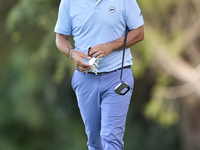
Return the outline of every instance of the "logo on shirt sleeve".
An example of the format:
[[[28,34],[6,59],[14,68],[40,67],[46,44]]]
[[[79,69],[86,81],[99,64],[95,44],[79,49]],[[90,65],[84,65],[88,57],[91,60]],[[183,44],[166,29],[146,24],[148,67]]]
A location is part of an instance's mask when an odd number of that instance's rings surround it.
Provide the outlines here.
[[[113,13],[115,12],[115,7],[113,6],[112,5],[109,9],[110,12]]]
[[[139,16],[142,16],[142,12],[141,10]]]

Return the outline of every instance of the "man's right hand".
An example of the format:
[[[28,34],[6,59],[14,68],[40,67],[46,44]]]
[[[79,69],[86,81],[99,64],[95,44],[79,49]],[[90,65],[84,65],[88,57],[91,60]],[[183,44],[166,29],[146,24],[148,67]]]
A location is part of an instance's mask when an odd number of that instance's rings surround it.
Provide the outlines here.
[[[86,71],[91,69],[91,66],[90,65],[85,63],[82,59],[84,58],[88,60],[92,58],[90,57],[83,52],[80,52],[75,50],[71,52],[71,57],[74,62],[76,66],[81,72],[86,73],[88,72]]]

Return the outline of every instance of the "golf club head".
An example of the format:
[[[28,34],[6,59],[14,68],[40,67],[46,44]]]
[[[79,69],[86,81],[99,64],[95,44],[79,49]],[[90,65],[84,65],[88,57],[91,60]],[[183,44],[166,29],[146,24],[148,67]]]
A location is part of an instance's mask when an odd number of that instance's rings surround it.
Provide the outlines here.
[[[121,95],[125,95],[130,89],[129,85],[127,83],[123,82],[122,82],[116,86],[114,92],[117,94]]]

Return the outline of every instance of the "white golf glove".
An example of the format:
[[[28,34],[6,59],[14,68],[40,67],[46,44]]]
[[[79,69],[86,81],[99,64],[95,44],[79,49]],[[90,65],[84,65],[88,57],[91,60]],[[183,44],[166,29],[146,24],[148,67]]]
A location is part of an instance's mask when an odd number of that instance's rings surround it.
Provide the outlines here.
[[[89,61],[88,59],[88,64],[91,65],[91,71],[95,73],[97,76],[98,70],[95,68],[98,67],[99,60],[102,58],[96,58],[92,57]],[[89,47],[87,51],[87,55],[89,55],[89,51],[91,47]]]

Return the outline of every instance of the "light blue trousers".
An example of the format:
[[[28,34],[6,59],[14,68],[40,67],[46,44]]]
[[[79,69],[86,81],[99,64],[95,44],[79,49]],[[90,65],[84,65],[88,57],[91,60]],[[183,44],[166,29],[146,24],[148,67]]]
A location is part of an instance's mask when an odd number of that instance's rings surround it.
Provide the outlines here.
[[[114,92],[115,87],[120,83],[120,76],[121,70],[117,70],[109,73],[100,75],[90,74],[86,74],[79,71],[76,69],[72,78],[72,87],[76,94],[79,108],[85,126],[85,130],[87,135],[88,140],[87,144],[89,150],[123,150],[124,146],[123,138],[125,130],[125,126],[126,118],[132,93],[133,89],[134,82],[132,74],[132,70],[129,68],[125,68],[123,71],[123,80],[130,86],[131,90],[125,95],[119,95]]]

